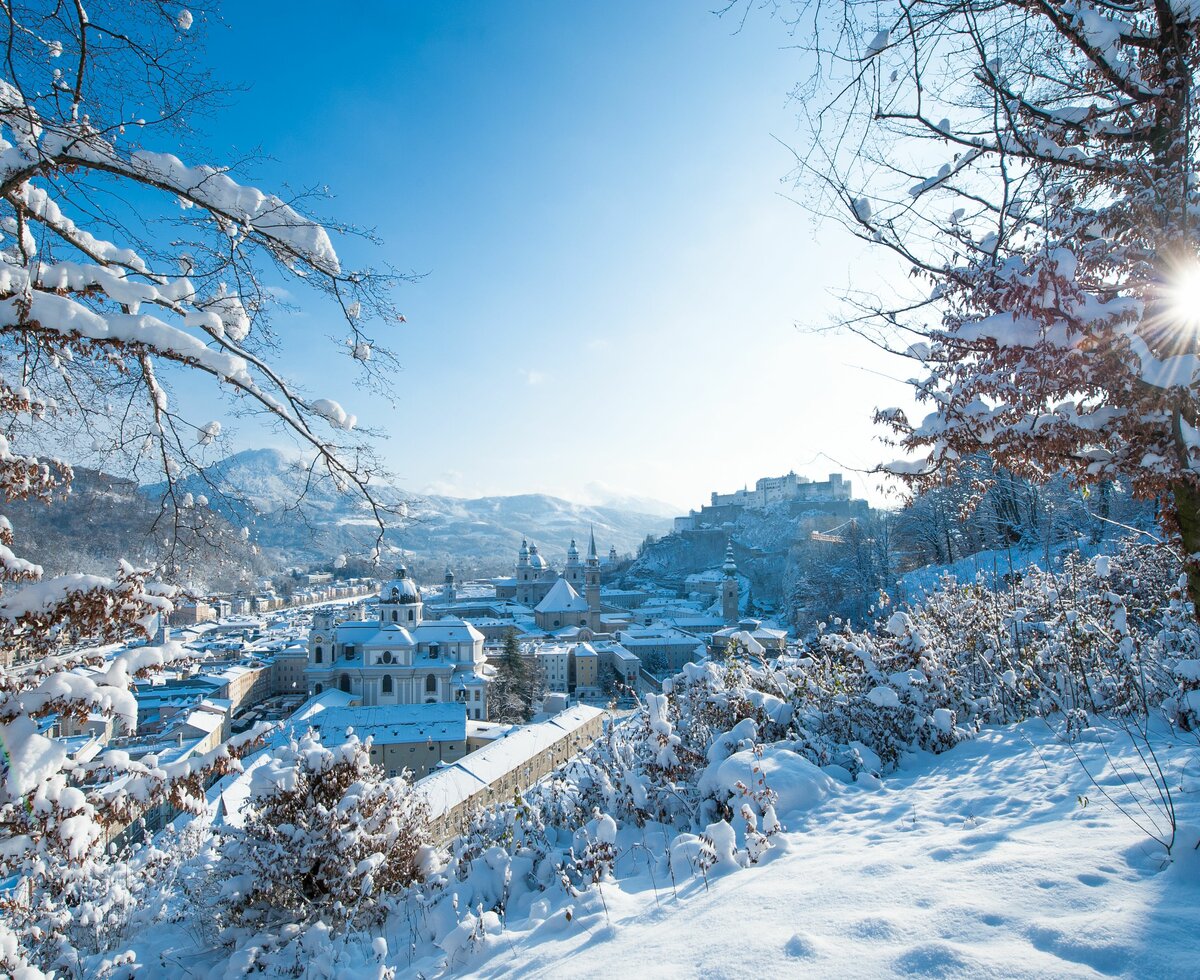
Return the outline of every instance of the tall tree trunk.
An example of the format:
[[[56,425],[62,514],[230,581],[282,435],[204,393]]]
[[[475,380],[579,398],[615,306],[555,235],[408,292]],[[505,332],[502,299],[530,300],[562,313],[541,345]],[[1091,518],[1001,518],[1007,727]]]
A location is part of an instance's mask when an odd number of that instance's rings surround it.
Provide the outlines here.
[[[1194,556],[1200,555],[1200,486],[1193,482],[1185,479],[1179,479],[1173,482],[1171,489],[1174,502],[1174,515],[1177,522],[1183,547],[1185,552],[1185,565],[1188,581],[1188,592],[1196,614],[1200,619],[1200,562]]]

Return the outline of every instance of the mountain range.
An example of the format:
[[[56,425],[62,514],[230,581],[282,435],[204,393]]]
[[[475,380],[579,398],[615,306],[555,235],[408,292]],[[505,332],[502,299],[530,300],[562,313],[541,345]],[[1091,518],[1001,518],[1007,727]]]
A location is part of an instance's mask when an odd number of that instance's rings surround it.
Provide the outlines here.
[[[501,573],[511,567],[523,537],[539,545],[544,557],[561,565],[572,538],[583,549],[591,531],[604,554],[613,546],[622,555],[634,552],[646,536],[666,533],[671,521],[661,513],[647,513],[618,506],[588,506],[542,494],[464,498],[442,495],[420,495],[385,483],[375,488],[378,499],[396,509],[399,515],[387,521],[384,560],[403,561],[429,576],[450,567],[461,576]],[[324,563],[340,555],[363,556],[373,547],[377,530],[367,504],[353,494],[339,492],[328,477],[310,479],[302,458],[274,449],[255,449],[234,454],[183,480],[176,490],[207,498],[207,506],[235,525],[249,528],[251,541],[288,563]],[[162,495],[166,485],[158,484],[142,488],[152,499]]]

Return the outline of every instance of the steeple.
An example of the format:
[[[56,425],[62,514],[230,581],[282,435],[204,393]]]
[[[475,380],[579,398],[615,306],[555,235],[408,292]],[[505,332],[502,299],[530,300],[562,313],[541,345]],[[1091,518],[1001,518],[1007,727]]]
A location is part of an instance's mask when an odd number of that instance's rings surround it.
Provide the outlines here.
[[[445,602],[454,602],[456,598],[456,589],[455,576],[451,568],[447,567],[444,580],[443,598]]]
[[[595,632],[600,631],[600,614],[601,610],[600,595],[600,566],[597,554],[593,527],[590,531],[590,539],[584,574],[584,591],[589,613],[589,627]]]
[[[732,538],[728,538],[724,562],[721,567],[724,575],[720,588],[721,612],[722,618],[726,624],[733,624],[737,622],[739,617],[739,605],[737,569],[733,551]]]

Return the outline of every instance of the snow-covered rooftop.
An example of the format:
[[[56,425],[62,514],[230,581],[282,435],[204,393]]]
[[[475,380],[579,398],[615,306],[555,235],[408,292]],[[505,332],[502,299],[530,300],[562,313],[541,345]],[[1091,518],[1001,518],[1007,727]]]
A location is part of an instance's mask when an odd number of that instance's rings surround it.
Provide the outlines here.
[[[371,737],[377,745],[432,741],[466,741],[466,710],[464,705],[455,703],[426,704],[342,707],[325,709],[312,719],[312,726],[318,730],[326,744],[332,744],[345,737],[349,728],[362,740]]]
[[[554,584],[544,598],[535,606],[535,611],[545,614],[558,612],[563,613],[588,612],[587,602],[574,589],[565,579],[560,578]]]

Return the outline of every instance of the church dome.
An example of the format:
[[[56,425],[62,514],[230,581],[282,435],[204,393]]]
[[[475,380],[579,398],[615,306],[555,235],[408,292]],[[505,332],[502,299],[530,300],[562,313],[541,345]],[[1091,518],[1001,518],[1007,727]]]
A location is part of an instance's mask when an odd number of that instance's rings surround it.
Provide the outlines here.
[[[399,566],[396,571],[395,579],[384,584],[381,590],[380,601],[407,604],[420,603],[420,592],[404,566]]]
[[[532,544],[529,549],[529,564],[532,568],[543,569],[548,567],[546,560],[540,555],[536,544]]]

